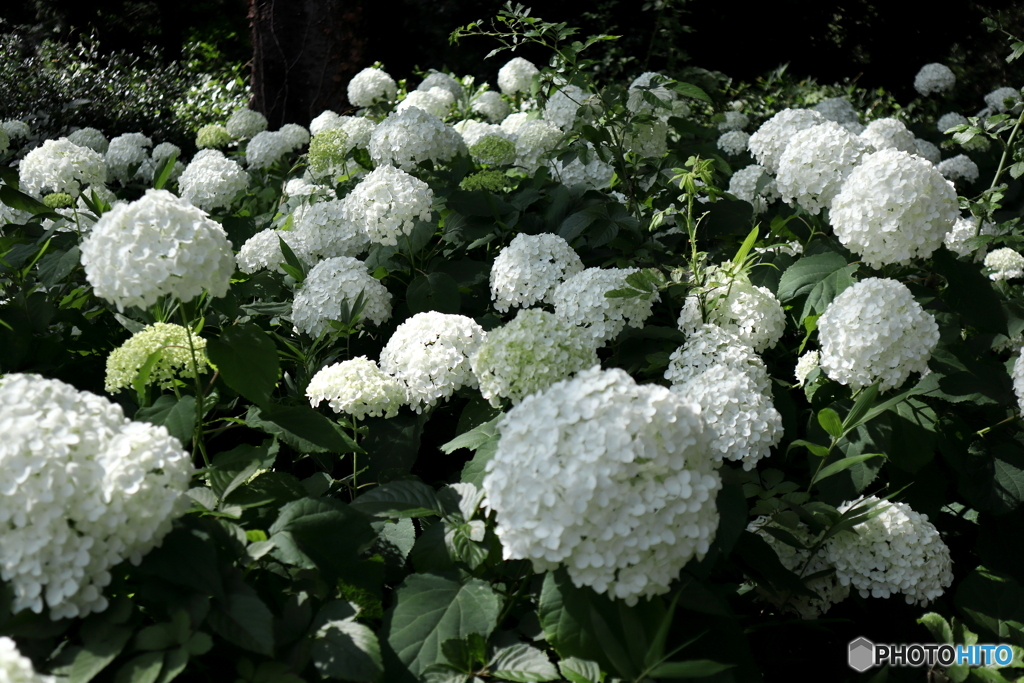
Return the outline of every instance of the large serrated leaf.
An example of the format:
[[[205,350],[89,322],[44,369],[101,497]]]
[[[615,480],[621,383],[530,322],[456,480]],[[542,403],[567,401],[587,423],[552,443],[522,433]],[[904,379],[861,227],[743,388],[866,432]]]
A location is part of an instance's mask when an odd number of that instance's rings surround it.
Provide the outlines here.
[[[792,265],[782,274],[779,285],[777,297],[781,302],[786,303],[804,294],[809,294],[816,285],[830,275],[848,266],[846,259],[836,252],[827,252],[801,258]]]
[[[317,632],[311,651],[313,663],[318,672],[325,677],[364,683],[372,683],[380,678],[384,672],[380,646],[375,633],[368,627],[350,619],[338,621],[330,621]]]
[[[208,617],[208,622],[217,634],[239,647],[261,655],[272,656],[274,649],[273,615],[253,588],[245,583],[239,570],[229,578],[225,600],[216,602]]]
[[[556,680],[560,674],[544,652],[527,644],[517,644],[497,651],[488,666],[493,675],[498,678],[519,683],[542,682]]]
[[[134,419],[152,424],[166,427],[171,436],[176,437],[183,446],[187,446],[191,440],[196,417],[195,398],[187,395],[178,398],[172,395],[166,394],[161,396],[150,406],[138,409]]]
[[[278,518],[269,530],[270,540],[276,544],[274,555],[287,563],[306,568],[317,567],[326,572],[343,576],[355,570],[359,556],[375,541],[376,535],[367,516],[353,507],[333,498],[304,498],[289,503],[282,507]],[[326,544],[323,539],[334,539]]]
[[[443,509],[433,489],[420,481],[410,480],[399,480],[381,485],[361,495],[352,503],[351,507],[368,515],[386,518],[396,518],[434,516],[443,515]]]

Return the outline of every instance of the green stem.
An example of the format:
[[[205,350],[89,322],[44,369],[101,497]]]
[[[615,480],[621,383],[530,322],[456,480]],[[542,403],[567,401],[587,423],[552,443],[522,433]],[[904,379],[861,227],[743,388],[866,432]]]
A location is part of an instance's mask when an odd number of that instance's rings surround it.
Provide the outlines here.
[[[196,408],[195,423],[193,431],[193,450],[192,455],[194,460],[197,450],[201,455],[205,466],[209,467],[211,463],[207,454],[203,437],[203,419],[205,415],[204,397],[205,393],[199,375],[198,360],[192,333],[192,323],[191,316],[186,313],[184,301],[179,301],[179,312],[183,327],[186,329],[192,365],[192,374],[195,386],[196,398]]]
[[[1000,177],[1005,170],[1007,156],[1011,149],[1014,139],[1017,134],[1024,119],[1024,111],[1020,114],[1009,137],[1004,145],[1004,147],[997,170],[989,189],[994,189],[997,185]]]

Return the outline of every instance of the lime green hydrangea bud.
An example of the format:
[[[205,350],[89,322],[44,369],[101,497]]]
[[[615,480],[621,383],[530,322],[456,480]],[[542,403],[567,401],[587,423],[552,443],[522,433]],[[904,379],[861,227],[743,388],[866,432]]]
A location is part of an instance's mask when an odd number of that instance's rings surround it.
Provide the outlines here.
[[[231,141],[231,137],[225,126],[218,124],[208,124],[203,126],[198,130],[196,140],[196,146],[200,149],[208,149],[206,148],[219,149],[225,147]]]
[[[105,388],[108,393],[115,393],[118,389],[131,387],[134,379],[153,353],[160,352],[160,356],[153,365],[150,371],[148,384],[156,384],[162,388],[171,388],[177,375],[191,375],[192,357],[188,330],[176,324],[156,323],[139,331],[108,356],[106,368]],[[208,372],[210,364],[205,351],[206,340],[191,334],[199,373]]]
[[[516,157],[516,149],[514,141],[495,135],[486,135],[470,148],[470,153],[477,162],[492,165],[508,165],[514,162]]]
[[[70,194],[62,192],[54,192],[43,197],[42,202],[46,207],[53,209],[74,207],[75,200]]]
[[[481,190],[485,190],[496,193],[505,191],[508,186],[508,179],[503,172],[495,170],[485,170],[467,176],[460,182],[460,188],[468,191]]]
[[[343,173],[348,153],[351,147],[349,143],[349,136],[343,129],[329,129],[314,136],[309,144],[308,159],[309,167],[314,176],[320,177],[335,176]]]

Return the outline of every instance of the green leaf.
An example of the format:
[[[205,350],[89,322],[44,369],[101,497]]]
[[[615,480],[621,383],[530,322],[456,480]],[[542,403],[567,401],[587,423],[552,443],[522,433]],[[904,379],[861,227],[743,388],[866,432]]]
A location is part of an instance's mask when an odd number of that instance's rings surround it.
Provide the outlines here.
[[[273,504],[277,507],[289,502],[306,497],[306,492],[301,482],[294,476],[284,472],[269,471],[261,473],[248,483],[242,482],[239,487],[225,495],[225,502],[231,505],[237,505],[245,508],[265,506]]]
[[[850,264],[827,275],[813,286],[804,305],[801,315],[801,320],[813,314],[822,314],[835,297],[854,284],[853,275],[857,272],[858,264]]]
[[[139,404],[145,406],[147,402],[146,388],[150,382],[150,377],[152,370],[162,357],[162,349],[158,349],[148,355],[146,360],[140,367],[132,381],[132,386],[135,391],[138,398]]]
[[[668,662],[655,667],[649,674],[656,678],[698,678],[710,676],[733,667],[733,664],[723,664],[709,660],[692,660],[684,662]]]
[[[240,648],[266,656],[273,656],[274,646],[273,615],[253,588],[244,582],[240,571],[235,570],[228,581],[226,599],[222,601],[215,601],[207,622],[216,633]]]
[[[196,529],[178,528],[173,530],[165,537],[161,546],[147,554],[140,568],[142,573],[154,575],[175,585],[187,587],[201,594],[208,595],[221,600],[225,600],[225,590],[218,568],[218,560],[215,545],[208,535]]]
[[[733,259],[733,264],[738,267],[743,263],[758,238],[759,226],[755,225],[745,239]]]
[[[318,672],[325,677],[365,683],[371,683],[379,679],[384,673],[383,662],[379,643],[376,635],[370,628],[351,619],[328,622],[317,631],[311,650],[313,663]]]
[[[572,214],[563,220],[558,229],[557,234],[568,242],[572,242],[577,237],[592,223],[599,217],[596,213],[588,210],[583,210]]]
[[[798,440],[800,439],[792,441],[787,450],[796,447],[802,447],[806,448],[817,457],[823,458],[828,456],[829,452],[829,448],[825,446],[804,440]]]
[[[830,408],[824,408],[818,412],[817,417],[819,423],[826,432],[831,436],[837,439],[843,435],[843,425],[838,413]]]
[[[126,663],[119,669],[114,679],[114,683],[155,683],[163,666],[164,652],[150,652],[138,656]]]
[[[370,490],[354,500],[351,507],[367,515],[384,518],[407,518],[443,515],[443,509],[433,488],[419,481],[411,480],[400,480],[387,483]]]
[[[357,569],[359,556],[374,542],[376,535],[367,516],[353,507],[333,498],[304,498],[287,504],[281,508],[278,518],[269,529],[270,541],[275,543],[274,556],[287,563],[306,568],[319,567],[322,571],[341,576],[347,576]],[[326,544],[323,539],[336,539]]]
[[[499,415],[489,421],[479,425],[472,429],[456,437],[452,440],[440,446],[440,448],[444,453],[449,454],[458,449],[465,448],[474,451],[493,437],[497,435],[496,425],[503,415]]]
[[[458,284],[450,275],[442,272],[434,272],[425,276],[420,274],[410,282],[407,291],[407,300],[410,310],[414,313],[433,311],[450,314],[458,314],[461,309],[461,297]]]
[[[994,572],[984,567],[977,567],[961,583],[954,598],[954,605],[973,622],[1001,640],[1016,638],[1019,645],[1024,645],[1020,641],[1024,632],[1024,588],[1012,577]]]
[[[41,202],[9,185],[0,185],[0,201],[6,205],[15,209],[28,212],[41,218],[59,219],[63,218]]]
[[[462,672],[471,673],[487,662],[487,640],[477,633],[472,633],[464,639],[450,639],[443,642],[441,646],[442,654],[450,665]]]
[[[153,189],[163,189],[169,178],[174,168],[175,163],[177,160],[177,152],[175,151],[164,160],[159,168],[155,171],[153,185]]]
[[[783,273],[781,277],[777,297],[781,302],[786,303],[802,295],[809,294],[816,285],[830,275],[848,266],[846,259],[836,252],[827,252],[804,257],[798,260]]]
[[[464,584],[435,574],[412,574],[395,592],[395,605],[386,613],[382,631],[401,662],[417,677],[427,666],[444,661],[440,645],[451,638],[464,639],[475,632],[487,638],[497,625],[502,603],[501,598],[487,583],[478,579],[471,579]]]
[[[558,663],[559,670],[562,676],[572,683],[600,683],[604,680],[604,675],[601,670],[600,666],[595,662],[574,657],[561,659]]]
[[[217,339],[207,340],[207,353],[212,363],[217,366],[221,376],[230,387],[257,405],[264,406],[269,403],[271,394],[276,386],[280,370],[276,347],[272,339],[254,323],[229,326]]]
[[[134,416],[135,420],[166,427],[171,436],[176,437],[183,446],[187,445],[192,439],[196,416],[195,403],[195,398],[186,394],[179,399],[173,395],[166,394],[160,396],[151,406],[140,408]]]
[[[710,104],[712,100],[702,89],[689,83],[676,81],[666,84],[666,87],[682,95],[703,101]]]
[[[304,282],[306,274],[304,265],[284,239],[278,235],[280,250],[285,261],[281,266],[283,270],[300,284]]]
[[[652,641],[644,659],[644,666],[649,667],[665,658],[665,648],[669,631],[671,627],[682,591],[681,590],[676,593],[665,614]],[[692,580],[689,576],[688,579]]]
[[[941,644],[954,644],[952,629],[946,619],[937,613],[932,612],[924,615],[917,620],[917,623],[921,624],[927,627],[932,635],[934,642]]]
[[[497,651],[488,665],[489,671],[497,678],[518,683],[541,682],[556,680],[559,676],[558,671],[544,652],[527,644],[517,644]]]
[[[832,463],[821,469],[812,480],[812,485],[849,468],[857,464],[876,457],[886,458],[885,454],[864,454],[847,457]]]
[[[879,393],[879,383],[876,383],[864,389],[858,396],[856,401],[842,424],[842,429],[843,433],[859,427],[862,423],[867,421],[866,417],[873,406],[876,399]]]
[[[80,260],[80,250],[76,245],[66,251],[49,253],[40,260],[38,266],[40,282],[47,288],[52,287],[62,281],[77,267]]]
[[[1006,316],[999,297],[990,281],[976,264],[959,260],[953,253],[943,247],[934,252],[933,259],[936,272],[947,280],[948,285],[942,293],[942,298],[952,310],[959,314],[963,321],[980,331],[985,332],[1004,334],[1008,333]]]
[[[496,452],[500,438],[497,433],[482,444],[478,446],[472,459],[464,465],[461,475],[461,481],[467,483],[471,483],[479,487],[481,486],[486,470],[487,463],[493,458]]]
[[[69,674],[69,683],[87,683],[104,669],[121,653],[133,634],[132,629],[121,626],[116,626],[105,629],[102,638],[91,638],[84,644],[83,649],[79,651],[72,662]]]
[[[278,404],[270,404],[258,409],[251,407],[245,421],[251,426],[277,436],[287,443],[301,452],[362,453],[362,449],[331,420],[306,405],[291,406]]]

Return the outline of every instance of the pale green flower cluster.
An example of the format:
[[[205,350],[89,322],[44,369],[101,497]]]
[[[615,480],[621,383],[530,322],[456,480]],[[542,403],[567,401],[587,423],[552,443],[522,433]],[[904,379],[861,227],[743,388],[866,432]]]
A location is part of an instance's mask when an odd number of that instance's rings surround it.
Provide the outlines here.
[[[122,388],[130,388],[139,371],[153,353],[160,352],[160,356],[150,369],[149,382],[165,389],[173,386],[176,377],[183,374],[187,377],[191,374],[192,360],[188,331],[180,325],[157,322],[136,333],[108,356],[106,368],[105,389],[108,393],[113,393]],[[206,340],[192,334],[192,343],[195,349],[199,373],[208,372],[209,362],[205,351]]]

